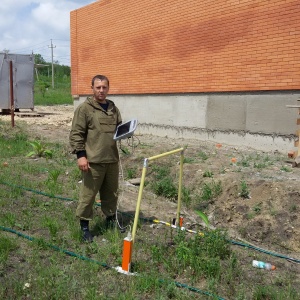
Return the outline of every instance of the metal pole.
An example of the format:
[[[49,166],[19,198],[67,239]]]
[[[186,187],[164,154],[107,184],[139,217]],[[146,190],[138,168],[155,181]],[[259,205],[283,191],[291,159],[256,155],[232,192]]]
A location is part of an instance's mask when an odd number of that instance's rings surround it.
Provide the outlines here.
[[[11,60],[10,63],[10,98],[11,114],[11,123],[13,128],[15,126],[14,121],[14,99],[13,82],[13,64]]]
[[[174,150],[167,152],[166,152],[162,154],[157,155],[152,157],[149,157],[148,160],[151,161],[156,159],[161,158],[165,156],[166,156],[180,152],[184,150],[184,148],[180,148],[175,150]]]
[[[182,177],[183,171],[183,156],[184,148],[182,148],[175,150],[171,151],[144,159],[144,163],[142,173],[138,197],[135,214],[134,222],[131,235],[132,241],[132,247],[130,251],[129,257],[127,257],[128,261],[132,262],[131,261],[131,257],[133,250],[133,246],[135,242],[135,238],[137,227],[137,226],[139,219],[140,208],[142,197],[145,180],[147,170],[149,161],[150,161],[167,156],[173,154],[180,152],[181,152],[180,169],[179,185],[178,198],[179,204],[178,202],[177,217],[177,223],[179,223],[180,206],[181,194]],[[125,248],[125,244],[124,246],[123,253],[125,253]],[[127,260],[126,263],[127,265]]]
[[[137,226],[139,219],[140,207],[142,196],[144,185],[146,174],[147,169],[148,165],[148,160],[147,157],[144,161],[144,165],[143,167],[141,180],[138,197],[136,209],[134,222],[132,232],[132,239],[133,245],[135,241],[135,237]]]
[[[184,155],[183,156],[184,151],[181,152],[180,161],[180,169],[179,180],[178,197],[178,205],[177,210],[176,223],[178,227],[179,222],[181,206],[181,202],[182,186],[183,171],[183,167]]]
[[[147,158],[145,158],[142,173],[141,180],[138,197],[136,209],[134,222],[132,232],[132,237],[133,245],[135,241],[135,237],[137,226],[137,224],[139,219],[140,207],[144,185],[146,174],[146,173],[148,166],[148,162],[154,160],[180,152],[181,152],[181,165],[180,186],[180,190],[179,192],[181,193],[182,170],[183,160],[183,154],[184,148],[181,148],[174,150],[161,154]],[[180,210],[180,203],[178,206],[178,210]],[[180,211],[176,213],[178,214],[177,215],[181,212]]]

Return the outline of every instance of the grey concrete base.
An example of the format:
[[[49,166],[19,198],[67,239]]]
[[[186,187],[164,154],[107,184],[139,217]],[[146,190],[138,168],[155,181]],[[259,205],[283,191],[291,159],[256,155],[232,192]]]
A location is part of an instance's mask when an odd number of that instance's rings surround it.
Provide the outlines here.
[[[156,136],[172,138],[177,139],[186,139],[203,141],[207,141],[229,145],[236,146],[241,146],[264,151],[268,152],[271,151],[276,151],[286,153],[290,150],[294,149],[294,136],[286,137],[276,136],[257,134],[246,133],[228,132],[223,132],[217,131],[213,132],[204,130],[199,130],[187,128],[176,129],[171,127],[165,127],[155,126],[143,124],[139,124],[136,134],[139,135],[148,134]]]
[[[300,104],[300,91],[279,91],[277,92],[233,93],[212,93],[161,95],[110,95],[109,99],[113,100],[119,108],[124,122],[136,117],[139,122],[137,133],[178,138],[213,141],[219,143],[234,145],[240,145],[266,151],[278,151],[286,153],[294,148],[295,131],[299,128],[296,124],[298,116],[298,109],[285,107],[288,105]],[[75,109],[86,97],[80,97],[74,101]]]

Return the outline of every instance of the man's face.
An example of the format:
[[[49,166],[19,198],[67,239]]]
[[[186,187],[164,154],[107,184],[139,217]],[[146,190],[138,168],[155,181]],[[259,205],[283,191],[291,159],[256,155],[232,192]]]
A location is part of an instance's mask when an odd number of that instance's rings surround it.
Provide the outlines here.
[[[97,78],[94,82],[94,86],[92,86],[92,88],[95,100],[101,103],[104,102],[105,102],[105,100],[109,90],[108,82],[105,80],[102,81],[98,79]]]

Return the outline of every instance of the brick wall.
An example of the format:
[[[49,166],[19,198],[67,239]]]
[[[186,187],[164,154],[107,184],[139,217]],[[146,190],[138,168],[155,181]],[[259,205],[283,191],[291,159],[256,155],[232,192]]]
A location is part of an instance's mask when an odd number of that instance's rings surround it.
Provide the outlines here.
[[[205,0],[201,1],[189,0],[182,1],[176,0],[101,0],[71,12],[71,48],[72,94],[89,94],[91,77],[96,74],[105,74],[110,78],[111,84],[110,94],[168,93],[281,90],[300,89],[300,0]]]

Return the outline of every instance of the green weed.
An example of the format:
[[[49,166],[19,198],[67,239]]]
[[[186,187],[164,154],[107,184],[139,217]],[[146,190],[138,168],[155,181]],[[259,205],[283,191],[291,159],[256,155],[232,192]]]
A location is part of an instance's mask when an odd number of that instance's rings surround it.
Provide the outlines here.
[[[297,205],[296,204],[292,204],[289,208],[289,211],[292,212],[296,212],[297,210]]]
[[[45,146],[39,141],[35,141],[28,143],[33,147],[33,151],[29,152],[27,155],[27,157],[39,157],[52,158],[53,154],[54,153],[50,150],[45,148]]]
[[[126,175],[127,173],[126,177],[127,179],[131,179],[136,178],[137,174],[137,172],[136,168],[127,168],[126,171]]]
[[[178,190],[174,183],[172,178],[170,177],[166,177],[162,179],[154,182],[152,182],[151,187],[155,194],[161,196],[174,200],[177,198],[178,194]]]
[[[261,203],[259,203],[255,205],[252,209],[255,213],[256,214],[260,214],[261,210]]]
[[[204,161],[208,159],[209,157],[210,156],[203,151],[199,151],[201,152],[198,152],[197,156],[198,154],[198,158],[199,156],[203,162]]]
[[[249,220],[253,219],[255,217],[256,213],[252,212],[248,212],[246,215],[246,218]]]
[[[196,159],[189,157],[184,157],[183,162],[183,163],[187,163],[190,164],[196,161],[194,160]]]
[[[213,176],[213,172],[212,172],[208,170],[207,170],[203,173],[203,177],[205,177],[212,178]]]
[[[208,183],[204,183],[202,187],[201,198],[202,201],[207,201],[212,199],[220,195],[222,191],[222,188],[221,181],[216,182],[214,181]]]
[[[254,162],[253,167],[258,169],[262,169],[267,167],[267,164],[263,162]]]
[[[59,170],[50,170],[48,174],[48,177],[47,182],[51,182],[55,184],[57,183],[59,175],[61,174],[61,171]]]
[[[201,218],[207,226],[209,225],[209,221],[207,215],[200,211],[195,210],[197,211],[196,212]]]
[[[17,220],[15,213],[9,212],[9,211],[5,213],[4,212],[2,219],[3,217],[4,223],[5,224],[6,224],[11,227],[13,228],[14,227],[16,223],[16,218]]]
[[[289,286],[286,287],[288,288],[284,291],[281,289],[274,287],[274,285],[257,285],[255,288],[253,295],[253,299],[255,300],[268,299],[280,300],[281,299],[297,299],[297,291]]]
[[[244,167],[248,167],[250,166],[249,159],[248,159],[245,157],[244,156],[241,160],[237,161],[237,165],[240,166]]]
[[[282,166],[280,169],[281,171],[286,172],[292,172],[292,169],[287,166]]]
[[[247,181],[242,180],[240,183],[239,192],[240,197],[247,199],[251,198],[250,197],[250,191],[248,186],[246,182]]]
[[[218,231],[207,231],[203,237],[196,235],[192,238],[188,238],[180,232],[178,232],[178,236],[174,236],[175,248],[175,255],[179,262],[178,268],[190,268],[194,277],[197,278],[200,276],[204,276],[208,278],[215,277],[219,278],[221,269],[220,260],[223,259],[228,258],[231,252],[230,247],[226,239],[226,233],[216,230]]]
[[[60,225],[56,219],[49,217],[45,216],[42,222],[42,224],[44,227],[49,229],[49,233],[50,233],[52,239],[55,240],[60,229]]]
[[[9,255],[11,251],[16,249],[17,248],[17,244],[15,241],[8,237],[4,236],[0,236],[0,276],[4,276],[3,271],[4,271],[3,266],[7,261]]]
[[[151,183],[151,188],[156,195],[164,196],[165,197],[174,200],[178,197],[178,187],[174,184],[174,180],[173,179],[170,175],[170,168],[163,166],[153,166],[153,170],[155,174],[154,179]]]

